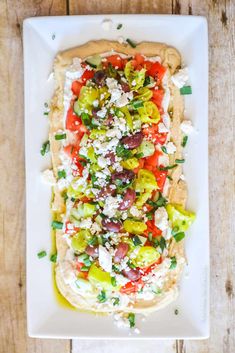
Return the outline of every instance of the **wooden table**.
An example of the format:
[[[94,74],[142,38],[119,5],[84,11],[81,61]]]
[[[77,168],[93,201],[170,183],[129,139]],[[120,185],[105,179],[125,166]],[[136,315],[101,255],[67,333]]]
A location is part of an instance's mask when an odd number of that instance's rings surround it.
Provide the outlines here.
[[[234,123],[235,119],[233,98],[235,93],[234,76],[235,69],[234,62],[235,57],[234,42],[235,0],[98,0],[0,0],[0,113],[1,121],[0,158],[1,162],[0,201],[1,232],[0,251],[0,353],[55,353],[84,353],[113,353],[122,351],[122,353],[154,352],[159,353],[235,353],[235,323],[234,312],[235,304],[234,295],[235,251],[234,212],[235,208],[234,189],[234,162],[235,158],[234,139]],[[200,15],[206,16],[209,24],[210,64],[209,113],[210,198],[211,246],[211,339],[202,341],[181,341],[131,342],[127,343],[115,341],[44,340],[27,338],[26,329],[25,282],[25,195],[24,150],[23,81],[22,37],[22,22],[24,18],[43,15],[98,14],[103,13],[150,13]],[[203,77],[200,77],[201,82],[203,86]]]

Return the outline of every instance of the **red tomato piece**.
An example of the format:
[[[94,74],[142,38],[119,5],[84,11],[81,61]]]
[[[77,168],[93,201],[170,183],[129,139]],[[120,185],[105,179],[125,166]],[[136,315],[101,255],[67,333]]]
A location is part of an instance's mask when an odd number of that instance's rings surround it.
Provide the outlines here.
[[[121,55],[112,55],[105,58],[108,60],[104,62],[107,64],[109,64],[110,63],[114,68],[123,69],[123,59],[119,56]]]
[[[76,233],[79,229],[79,228],[74,226],[74,224],[68,221],[65,223],[65,233],[68,234],[72,234]]]
[[[136,61],[138,65],[143,65],[144,61],[144,57],[140,54],[136,54],[134,58]]]
[[[151,232],[153,237],[156,237],[161,236],[162,232],[160,229],[155,226],[154,219],[152,220],[150,220],[146,222],[147,227],[148,227],[147,231],[144,231],[148,233]]]
[[[68,110],[66,118],[66,129],[72,131],[76,131],[80,129],[80,126],[82,123],[81,119],[76,115],[71,107]]]
[[[168,172],[169,171],[165,170],[162,171],[156,168],[153,172],[156,178],[157,183],[159,188],[159,191],[162,192],[165,184],[166,179]]]
[[[142,129],[143,134],[152,138],[155,143],[163,145],[166,141],[167,137],[167,133],[159,133],[158,130],[158,125],[155,124],[150,127]]]
[[[134,169],[133,170],[134,173],[137,174],[139,170],[143,168],[145,160],[142,158],[140,159],[139,160],[139,166]]]
[[[129,282],[127,283],[123,286],[120,288],[120,292],[122,293],[129,294],[136,292],[138,289],[138,284],[133,282]]]
[[[159,109],[161,107],[164,95],[164,90],[162,89],[152,89],[153,95],[151,100],[156,104]]]
[[[68,145],[64,147],[64,152],[71,158],[78,158],[78,154],[79,148],[71,144]]]
[[[160,83],[167,69],[158,62],[154,62],[156,63],[152,63],[152,65],[148,71],[147,69],[147,74],[151,76],[159,83]]]
[[[71,88],[72,91],[74,95],[76,95],[78,97],[80,93],[81,88],[83,87],[83,83],[82,83],[78,81],[73,81]]]
[[[145,67],[147,71],[147,75],[148,73],[151,68],[153,64],[151,61],[144,61],[143,65],[144,69]]]
[[[154,154],[146,158],[145,159],[145,164],[148,165],[155,167],[158,166],[158,162],[159,156],[161,156],[163,153],[161,151],[157,150],[155,150]]]
[[[157,266],[158,265],[162,262],[162,260],[161,255],[156,262],[150,266],[146,268],[142,269],[144,271],[144,275],[146,275],[153,271]]]
[[[81,81],[84,83],[86,83],[86,81],[92,78],[93,78],[95,71],[93,70],[85,70],[81,78]]]

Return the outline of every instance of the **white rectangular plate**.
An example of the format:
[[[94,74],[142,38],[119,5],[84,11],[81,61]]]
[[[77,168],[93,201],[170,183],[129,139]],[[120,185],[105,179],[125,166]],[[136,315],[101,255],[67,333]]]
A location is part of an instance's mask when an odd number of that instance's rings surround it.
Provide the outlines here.
[[[190,16],[146,15],[99,15],[93,16],[49,17],[31,18],[24,21],[24,59],[25,81],[25,138],[27,205],[27,311],[29,335],[35,337],[90,338],[206,338],[209,334],[209,253],[208,208],[208,54],[207,23],[205,18]],[[41,145],[47,139],[48,125],[47,118],[43,115],[45,102],[49,102],[54,86],[53,79],[48,79],[52,69],[53,59],[58,51],[82,44],[93,39],[102,39],[117,40],[119,36],[137,41],[152,41],[163,42],[176,47],[181,52],[184,64],[189,67],[190,77],[193,92],[192,96],[185,96],[186,109],[185,114],[186,118],[191,119],[195,128],[186,148],[186,162],[184,168],[189,189],[188,208],[196,212],[198,218],[188,233],[186,241],[186,250],[188,265],[182,278],[179,298],[168,307],[149,316],[145,322],[137,319],[137,325],[140,330],[139,336],[124,329],[119,329],[112,323],[112,317],[97,316],[70,310],[62,307],[57,303],[53,291],[51,265],[48,258],[38,259],[36,254],[43,248],[49,253],[51,245],[50,230],[50,211],[49,207],[51,191],[41,180],[41,172],[50,166],[50,156],[40,156]],[[113,29],[105,32],[100,23],[106,18],[113,20]],[[116,29],[118,22],[123,24],[121,31]],[[179,312],[176,316],[175,309]]]

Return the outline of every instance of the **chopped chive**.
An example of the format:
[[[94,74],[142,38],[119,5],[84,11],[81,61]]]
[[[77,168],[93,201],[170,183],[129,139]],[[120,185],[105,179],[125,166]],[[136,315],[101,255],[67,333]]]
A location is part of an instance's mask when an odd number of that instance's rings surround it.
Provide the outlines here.
[[[127,264],[130,268],[134,269],[137,267],[129,260],[128,259]]]
[[[139,159],[143,157],[144,155],[142,152],[140,153],[138,153],[134,156],[138,159]]]
[[[178,164],[173,164],[175,165],[172,165],[164,167],[159,167],[160,172],[161,171],[164,171],[172,169],[176,167],[177,165]]]
[[[135,314],[133,313],[129,313],[128,318],[130,326],[130,328],[133,328],[135,325]]]
[[[56,134],[55,136],[55,140],[59,140],[66,139],[66,133],[62,133],[64,134]]]
[[[117,25],[117,30],[121,29],[123,25],[120,23]]]
[[[134,109],[139,109],[137,108],[143,107],[143,101],[139,100],[134,101],[132,103],[132,107],[133,105]]]
[[[85,63],[88,65],[93,68],[97,68],[97,65],[96,65],[92,63],[87,60],[85,60]]]
[[[111,282],[112,286],[116,287],[115,286],[117,285],[116,278],[115,277],[111,277]]]
[[[46,251],[42,250],[44,251],[40,251],[37,255],[39,259],[40,259],[46,256],[47,255]]]
[[[120,301],[121,300],[117,297],[111,298],[115,301],[113,301],[113,306],[119,305]]]
[[[66,174],[65,170],[62,170],[58,171],[58,177],[59,179],[64,178],[66,178]]]
[[[176,242],[178,242],[182,240],[185,236],[185,233],[184,232],[180,232],[175,234],[174,233],[174,238]]]
[[[185,147],[187,143],[188,139],[188,136],[186,135],[183,137],[182,144],[181,143],[182,147]]]
[[[177,164],[181,164],[185,162],[185,159],[177,159],[175,161]]]
[[[50,151],[50,144],[49,140],[45,142],[44,142],[41,148],[40,152],[42,156],[43,156]]]
[[[132,48],[136,48],[136,45],[131,39],[127,38],[126,41]]]
[[[161,237],[160,242],[159,240],[159,245],[163,253],[164,248],[166,248],[166,242],[164,237]]]
[[[139,237],[138,236],[134,236],[132,239],[133,242],[135,246],[137,246],[141,244],[142,244],[142,243]]]
[[[46,101],[44,104],[45,109],[46,108],[48,108],[48,103]]]
[[[145,87],[145,86],[149,85],[151,81],[150,76],[146,76],[145,79],[143,86]]]
[[[54,33],[52,36],[52,40],[54,40],[56,36],[55,35]]]
[[[176,314],[174,315],[178,315],[179,312],[178,309],[175,309],[174,313]]]
[[[114,272],[121,273],[121,272],[117,266],[116,265],[112,265],[112,269]]]
[[[98,301],[102,303],[106,301],[107,300],[106,293],[103,289],[101,292],[97,297]]]
[[[50,257],[50,261],[54,263],[56,263],[57,259],[57,254],[52,254]]]
[[[55,220],[53,221],[52,221],[51,225],[53,229],[62,229],[63,227],[63,223]]]
[[[179,227],[177,226],[176,226],[174,227],[173,228],[171,232],[173,236],[175,234],[179,231]]]
[[[167,175],[167,178],[172,181],[173,180],[171,176]]]
[[[49,115],[49,112],[44,112],[43,114],[47,116]]]
[[[77,200],[73,197],[71,197],[71,201],[74,202]]]
[[[153,212],[148,212],[147,211],[146,216],[148,219],[148,220],[152,220],[153,218]]]
[[[160,295],[162,292],[160,288],[158,288],[155,290],[152,289],[152,292],[157,295]]]
[[[167,150],[165,146],[162,146],[161,148],[164,153],[168,154]]]
[[[183,95],[188,95],[192,94],[192,90],[191,86],[184,86],[180,88],[180,94]]]
[[[175,256],[171,257],[171,262],[170,269],[175,269],[177,264],[177,261]]]
[[[89,267],[85,266],[82,266],[80,270],[80,271],[85,272],[89,271]]]

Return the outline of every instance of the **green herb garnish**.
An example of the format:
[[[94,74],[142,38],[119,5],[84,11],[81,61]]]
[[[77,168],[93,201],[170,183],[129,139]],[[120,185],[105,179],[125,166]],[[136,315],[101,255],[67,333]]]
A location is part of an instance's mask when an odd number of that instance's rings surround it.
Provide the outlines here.
[[[106,293],[103,289],[101,292],[97,297],[97,298],[100,303],[105,303],[103,302],[107,301]]]
[[[40,152],[42,156],[43,156],[50,151],[50,144],[49,140],[45,142],[44,142],[41,148]]]
[[[42,250],[44,251],[40,251],[37,255],[39,259],[40,259],[46,256],[47,255],[46,251]]]
[[[178,242],[182,240],[185,236],[185,233],[184,232],[180,232],[178,233],[177,233],[173,235],[176,242]]]
[[[53,221],[52,221],[51,225],[53,229],[62,229],[63,227],[63,223],[55,220]]]
[[[149,231],[148,236],[149,241],[152,241],[153,237],[153,235],[151,231],[150,233]]]
[[[151,83],[151,79],[150,76],[146,76],[145,79],[143,86],[145,87],[146,86],[150,84]]]
[[[92,238],[88,240],[88,245],[97,245],[98,243],[98,241],[97,236],[93,236]]]
[[[113,306],[119,305],[120,301],[121,300],[117,297],[112,298],[113,300]]]
[[[66,174],[65,170],[62,170],[58,171],[58,177],[59,179],[64,178],[66,178]]]
[[[65,203],[68,198],[67,192],[64,190],[61,194],[62,198],[63,196],[64,201]]]
[[[175,234],[179,231],[179,227],[177,226],[176,226],[174,227],[173,228],[171,232],[173,236]]]
[[[66,139],[66,133],[62,133],[64,134],[56,134],[55,136],[55,140],[61,140]]]
[[[57,259],[57,254],[52,254],[50,257],[50,261],[54,263],[56,263]]]
[[[134,269],[137,267],[129,260],[128,259],[127,264],[130,268]]]
[[[177,264],[177,261],[175,256],[171,257],[171,262],[170,269],[175,269]]]
[[[176,314],[174,315],[178,315],[179,312],[178,309],[175,309],[174,313]]]
[[[192,90],[191,86],[184,86],[180,88],[180,94],[183,95],[188,95],[192,94]]]
[[[183,137],[182,144],[181,143],[182,147],[185,147],[187,143],[188,139],[188,136],[186,135]]]
[[[176,167],[177,165],[178,164],[173,164],[175,165],[172,165],[164,167],[159,167],[160,172],[161,171],[164,171],[172,169]]]
[[[172,181],[173,180],[171,176],[167,175],[167,178]]]
[[[132,239],[133,242],[135,246],[141,245],[142,243],[139,237],[138,236],[134,236]]]
[[[90,114],[88,114],[84,112],[82,112],[81,115],[82,123],[86,126],[90,125],[91,121],[91,119],[89,115]]]
[[[131,39],[127,38],[126,41],[132,48],[136,48],[136,45]]]
[[[114,285],[114,288],[117,284],[116,278],[115,277],[111,277],[111,283],[113,287]]]
[[[89,271],[89,267],[87,266],[82,266],[80,270],[80,271],[85,272]]]
[[[129,325],[130,323],[130,328],[133,328],[135,325],[135,314],[133,313],[129,313],[128,315]]]
[[[164,153],[168,154],[167,150],[165,146],[162,146],[161,149]]]
[[[143,157],[144,155],[142,152],[140,153],[138,153],[134,156],[138,159],[139,159]]]
[[[49,114],[49,112],[44,112],[43,114],[46,116],[50,115]]]
[[[166,248],[166,242],[164,237],[161,237],[160,242],[159,240],[159,245],[163,253],[164,248]]]
[[[134,101],[131,103],[134,109],[139,109],[137,108],[143,107],[143,101],[139,100],[135,100],[137,101]]]
[[[185,162],[185,159],[177,159],[175,161],[177,164],[181,164]]]
[[[146,216],[148,219],[148,220],[152,220],[153,218],[153,212],[148,212],[147,211]]]
[[[124,160],[130,158],[132,155],[131,151],[125,148],[122,144],[118,144],[116,148],[116,152],[117,156],[123,158]]]
[[[117,25],[117,30],[121,29],[123,25],[120,23]]]

